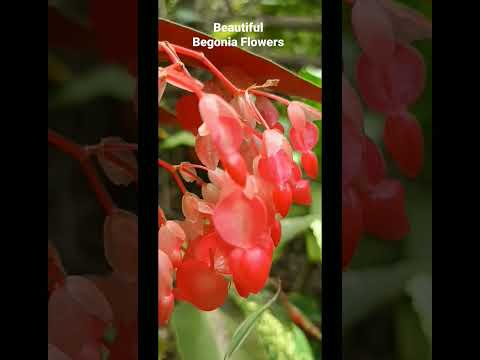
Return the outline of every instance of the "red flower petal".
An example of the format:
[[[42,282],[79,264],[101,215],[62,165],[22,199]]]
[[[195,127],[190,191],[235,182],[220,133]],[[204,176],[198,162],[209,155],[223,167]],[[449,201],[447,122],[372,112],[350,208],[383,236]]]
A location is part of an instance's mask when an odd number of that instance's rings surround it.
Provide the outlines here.
[[[229,260],[236,289],[241,296],[246,297],[251,293],[256,294],[265,286],[270,270],[272,258],[272,253],[261,247],[256,247],[249,249],[234,249],[230,255]]]
[[[211,311],[216,309],[224,304],[228,291],[228,282],[219,274],[213,270],[204,263],[196,260],[185,260],[177,271],[176,280],[177,287],[174,293],[179,300],[183,300],[189,302],[201,310],[206,311]]]
[[[287,215],[293,200],[292,190],[289,184],[285,183],[286,184],[275,187],[273,193],[273,199],[277,212],[279,212],[282,217],[286,217]]]
[[[354,254],[363,231],[363,225],[362,204],[356,192],[351,188],[344,188],[342,192],[342,268],[345,269],[349,264]]]
[[[421,171],[423,164],[423,136],[421,128],[418,122],[413,115],[406,113],[402,113],[397,115],[391,116],[386,119],[384,131],[384,140],[386,148],[393,158],[403,174],[410,178],[415,178]]]
[[[222,239],[232,246],[243,248],[247,248],[252,247],[261,242],[263,237],[267,232],[267,215],[265,206],[260,198],[256,196],[251,199],[247,198],[241,190],[234,190],[217,204],[213,216],[213,221],[215,228]]]
[[[315,179],[318,175],[318,161],[316,155],[312,151],[309,151],[302,153],[301,160],[302,165],[305,170],[305,171],[310,178]]]
[[[306,180],[299,180],[295,185],[295,186],[293,190],[293,199],[294,203],[301,205],[306,205],[306,206],[310,205],[312,200],[310,183]]]
[[[410,228],[405,209],[405,191],[400,182],[395,180],[385,180],[370,188],[370,191],[362,196],[362,201],[364,212],[365,230],[371,234],[385,240],[400,240],[409,232]]]

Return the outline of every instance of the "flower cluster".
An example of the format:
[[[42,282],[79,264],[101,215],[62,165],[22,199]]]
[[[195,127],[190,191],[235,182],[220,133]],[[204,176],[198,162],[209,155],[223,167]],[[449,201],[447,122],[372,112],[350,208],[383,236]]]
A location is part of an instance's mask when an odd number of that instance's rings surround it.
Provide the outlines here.
[[[136,281],[127,281],[122,273],[115,271],[111,274],[106,276],[83,276],[66,274],[58,256],[50,257],[51,253],[56,253],[49,243],[48,343],[48,353],[49,359],[76,360],[84,360],[101,359],[101,353],[109,354],[109,359],[137,359],[137,286]],[[106,337],[110,329],[114,329],[116,335],[113,339]]]
[[[312,150],[318,140],[318,128],[314,122],[322,117],[319,111],[299,101],[289,101],[262,89],[273,87],[278,82],[271,80],[260,86],[253,85],[248,76],[237,69],[218,69],[206,61],[207,68],[217,77],[204,83],[192,77],[179,60],[177,53],[191,53],[191,51],[169,43],[159,43],[159,50],[166,53],[172,64],[159,70],[159,91],[161,95],[167,83],[192,93],[182,96],[176,103],[176,120],[196,135],[195,150],[200,164],[184,163],[174,166],[159,159],[159,165],[172,173],[183,192],[182,209],[184,220],[178,221],[167,220],[159,209],[159,321],[161,325],[167,323],[174,305],[174,299],[190,302],[198,308],[207,311],[216,309],[224,303],[231,280],[242,297],[257,293],[264,287],[269,275],[273,252],[281,237],[280,219],[286,216],[292,203],[307,205],[311,202],[310,182],[302,178],[302,168],[308,176],[315,178],[318,174],[318,161]],[[279,114],[272,100],[286,106],[290,124],[289,141],[279,120]],[[187,182],[196,183],[199,188],[198,194],[186,191],[180,176]],[[294,150],[301,153],[301,168],[293,159]],[[205,171],[208,181],[198,175],[196,171]]]
[[[420,125],[412,113],[407,110],[419,97],[423,91],[425,83],[425,67],[422,56],[410,43],[415,40],[431,37],[431,24],[423,17],[409,8],[390,0],[358,0],[345,2],[353,4],[351,15],[353,30],[358,44],[362,51],[356,62],[356,84],[364,102],[370,110],[382,115],[385,119],[383,138],[385,148],[403,175],[409,178],[416,178],[422,169],[423,159],[423,137]],[[364,132],[364,117],[362,105],[356,92],[344,75],[342,82],[342,220],[343,268],[347,267],[354,253],[361,235],[365,232],[386,240],[399,240],[409,232],[410,227],[405,208],[405,190],[398,180],[387,177],[383,155],[378,147]]]
[[[102,276],[96,275],[69,275],[65,270],[60,257],[53,245],[49,243],[48,256],[48,359],[83,360],[101,359],[102,354],[109,354],[109,359],[137,359],[137,315],[138,241],[137,216],[127,211],[118,209],[100,181],[91,158],[95,158],[109,180],[116,185],[128,185],[137,180],[137,163],[133,152],[136,148],[136,144],[129,144],[118,138],[105,138],[98,144],[90,146],[81,146],[49,129],[48,136],[49,144],[69,155],[79,162],[99,203],[103,208],[106,215],[104,225],[104,246],[106,259],[113,270],[110,274]],[[115,339],[107,339],[106,334],[113,328],[115,332]]]

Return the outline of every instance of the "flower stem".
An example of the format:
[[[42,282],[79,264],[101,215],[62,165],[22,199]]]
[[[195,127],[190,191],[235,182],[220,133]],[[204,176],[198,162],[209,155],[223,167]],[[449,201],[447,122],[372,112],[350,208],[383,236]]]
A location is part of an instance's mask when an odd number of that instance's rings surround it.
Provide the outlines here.
[[[80,164],[83,172],[86,177],[91,188],[95,194],[95,196],[107,215],[112,214],[114,208],[116,207],[106,189],[97,176],[97,172],[90,160],[88,151],[82,146],[66,138],[52,130],[48,129],[48,143],[69,156]]]
[[[235,97],[243,91],[238,88],[227,78],[223,74],[202,52],[195,51],[184,47],[172,44],[169,44],[169,47],[175,51],[175,53],[186,56],[199,62],[209,70],[214,76],[218,78],[228,91]],[[170,60],[172,60],[173,56],[170,52],[165,49],[167,47],[163,46],[164,47],[159,47],[159,51],[165,52]]]
[[[262,96],[278,102],[286,106],[290,105],[290,101],[277,95],[265,91],[257,90],[254,89],[249,91],[255,95]]]
[[[187,190],[181,179],[178,174],[177,171],[176,167],[167,162],[160,159],[158,159],[158,165],[163,168],[169,172],[179,188],[181,190],[182,194],[186,194]]]

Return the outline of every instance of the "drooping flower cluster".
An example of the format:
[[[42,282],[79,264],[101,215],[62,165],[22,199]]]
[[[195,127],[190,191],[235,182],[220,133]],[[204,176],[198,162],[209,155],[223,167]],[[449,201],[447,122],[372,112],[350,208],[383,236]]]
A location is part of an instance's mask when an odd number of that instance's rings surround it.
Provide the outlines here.
[[[409,178],[416,178],[422,169],[423,159],[423,137],[420,125],[412,113],[408,113],[408,108],[420,97],[425,85],[425,67],[422,56],[409,44],[413,41],[431,37],[431,24],[422,16],[409,8],[391,0],[357,0],[345,2],[352,5],[352,24],[355,36],[362,51],[356,62],[356,84],[363,100],[370,110],[382,115],[385,119],[383,138],[385,148],[403,175]],[[353,87],[344,75],[342,82],[342,221],[343,267],[348,267],[362,233],[368,233],[386,240],[399,240],[409,232],[410,227],[405,208],[405,190],[398,180],[387,178],[383,155],[378,147],[364,132],[364,117],[362,105]]]
[[[81,146],[67,139],[53,131],[49,130],[48,137],[49,143],[79,161],[97,199],[104,209],[106,216],[104,224],[104,246],[106,259],[113,270],[109,275],[68,275],[63,266],[61,258],[54,247],[49,243],[48,256],[48,359],[77,360],[100,360],[103,353],[108,353],[108,359],[137,359],[137,315],[138,241],[137,216],[131,213],[117,208],[101,183],[91,162],[91,157],[95,156],[106,177],[114,184],[126,186],[137,180],[137,163],[132,151],[136,149],[136,144],[129,144],[118,138],[105,138],[99,144],[90,146]],[[113,339],[104,338],[111,328],[115,334]]]
[[[297,101],[289,101],[260,89],[275,86],[276,81],[267,81],[263,86],[253,86],[247,75],[236,69],[210,69],[217,77],[203,84],[191,76],[178,59],[177,52],[185,51],[181,47],[161,42],[158,49],[166,53],[173,64],[159,70],[159,92],[163,93],[167,83],[192,93],[182,96],[176,103],[176,116],[179,123],[196,134],[195,151],[201,164],[182,163],[174,167],[160,160],[158,164],[171,172],[178,183],[180,174],[184,181],[199,185],[198,195],[183,189],[182,208],[184,219],[180,221],[167,220],[160,208],[159,213],[159,323],[166,324],[173,309],[174,299],[189,302],[205,312],[222,306],[227,296],[230,279],[239,294],[244,297],[257,293],[264,287],[268,279],[274,249],[279,243],[281,235],[280,219],[286,216],[293,203],[308,205],[311,201],[310,183],[302,177],[302,170],[293,159],[293,151],[300,151],[303,170],[312,178],[318,175],[318,162],[313,150],[318,140],[318,129],[313,120],[321,119],[321,113],[309,106]],[[286,105],[290,124],[289,141],[279,120],[279,114],[271,99]],[[209,182],[198,176],[197,171],[205,171]]]

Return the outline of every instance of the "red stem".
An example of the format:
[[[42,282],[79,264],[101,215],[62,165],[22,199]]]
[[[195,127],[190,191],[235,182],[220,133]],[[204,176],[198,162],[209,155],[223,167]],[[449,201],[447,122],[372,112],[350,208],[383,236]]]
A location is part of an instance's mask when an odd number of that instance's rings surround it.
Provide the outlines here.
[[[175,181],[180,190],[181,190],[182,194],[184,194],[188,191],[183,183],[177,172],[177,170],[174,166],[167,162],[160,159],[158,159],[158,165],[168,171],[171,175]]]
[[[159,227],[164,225],[166,224],[166,220],[163,212],[159,206],[158,211],[158,223],[159,223],[158,225]]]
[[[181,170],[185,172],[194,178],[195,180],[200,186],[205,184],[205,182],[198,176],[193,172],[188,169],[186,165],[182,165],[182,163],[180,166]],[[192,164],[188,167],[194,168],[193,164]]]
[[[202,165],[196,164],[190,164],[187,166],[194,168],[203,170],[209,172],[207,171],[211,171],[208,168]]]
[[[87,178],[88,182],[98,201],[101,205],[107,215],[111,215],[115,206],[109,194],[97,176],[96,170],[90,160],[88,155],[89,155],[85,148],[64,137],[52,130],[48,129],[48,143],[54,146],[61,151],[68,155],[75,160],[81,165],[84,174]]]
[[[167,45],[167,43],[163,41],[159,41],[158,44],[158,50],[165,53],[172,64],[179,64],[180,62],[180,60],[175,52],[171,47]]]
[[[177,53],[189,57],[198,61],[204,65],[212,74],[218,78],[225,87],[234,97],[245,91],[236,87],[229,79],[225,77],[221,71],[201,52],[196,51],[177,45],[168,43],[168,45],[164,42],[159,42],[159,51],[166,53],[167,56],[171,62],[178,64],[179,62]],[[263,96],[278,102],[286,106],[290,105],[290,101],[277,95],[267,92],[259,90],[251,89],[250,92],[256,95]],[[186,74],[191,77],[191,76],[183,65],[182,68]]]
[[[100,144],[86,147],[86,150],[93,151],[105,150],[114,151],[136,151],[138,150],[138,146],[137,144],[129,143],[124,143],[120,142],[118,143],[114,143]]]
[[[190,79],[194,79],[195,81],[189,82],[188,83],[184,81],[185,79],[180,76],[173,71],[172,72],[168,72],[166,76],[167,78],[167,82],[172,81],[175,83],[180,84],[182,88],[188,89],[196,94],[199,99],[203,96],[202,88],[197,85],[196,81],[194,78],[189,75],[188,75]]]
[[[253,89],[249,91],[253,93],[253,94],[266,97],[273,100],[278,102],[286,106],[290,105],[290,101],[279,96],[268,92]]]
[[[236,96],[243,91],[238,88],[229,80],[223,74],[203,53],[199,52],[180,46],[173,44],[169,44],[172,49],[177,53],[191,58],[196,60],[200,62],[215,76],[220,80],[225,87],[232,95]],[[159,50],[166,52],[164,48],[160,47]],[[170,59],[171,54],[166,54]]]

